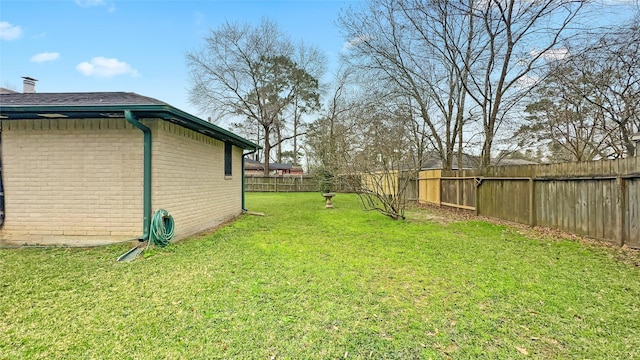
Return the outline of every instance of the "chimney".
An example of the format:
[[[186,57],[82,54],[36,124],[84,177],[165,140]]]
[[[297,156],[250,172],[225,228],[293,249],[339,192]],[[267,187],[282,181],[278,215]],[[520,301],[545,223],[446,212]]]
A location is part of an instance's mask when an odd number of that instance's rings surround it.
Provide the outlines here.
[[[35,82],[39,80],[26,76],[23,77],[23,93],[35,93]]]

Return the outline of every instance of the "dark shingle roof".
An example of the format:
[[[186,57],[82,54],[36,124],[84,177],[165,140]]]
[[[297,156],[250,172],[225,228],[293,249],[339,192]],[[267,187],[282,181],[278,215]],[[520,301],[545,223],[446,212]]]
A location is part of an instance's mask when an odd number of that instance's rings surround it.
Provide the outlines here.
[[[466,154],[463,153],[462,160],[462,167],[458,167],[457,156],[452,159],[452,167],[454,170],[459,169],[472,169],[480,167],[481,159],[477,156]],[[420,168],[424,170],[435,169],[444,169],[443,163],[438,154],[434,152],[431,152],[425,155]],[[500,159],[491,159],[491,166],[501,166],[524,165],[530,165],[537,164],[536,162],[520,159],[509,159],[504,158]]]
[[[7,120],[40,120],[48,118],[103,118],[124,117],[124,111],[131,111],[137,118],[159,118],[223,141],[232,143],[245,149],[256,150],[261,147],[252,142],[226,130],[156,99],[128,92],[94,92],[90,93],[28,93],[0,94],[0,119]]]
[[[262,162],[257,161],[249,159],[245,159],[245,169],[250,170],[264,170],[264,166]],[[269,163],[269,169],[272,170],[290,170],[294,169],[292,164],[278,163]]]
[[[21,93],[1,94],[0,99],[0,105],[5,106],[85,106],[108,105],[169,105],[161,101],[148,97],[129,92],[90,92],[85,93]]]
[[[492,159],[492,165],[495,166],[507,166],[526,165],[536,165],[540,163],[538,163],[533,161],[522,159],[517,159],[504,158],[500,159]]]
[[[421,165],[421,169],[425,170],[434,169],[442,169],[444,168],[442,159],[440,157],[436,152],[428,152],[423,158]],[[479,162],[477,157],[462,153],[462,165],[460,168],[458,165],[458,160],[455,154],[452,160],[452,169],[470,169],[478,167]]]

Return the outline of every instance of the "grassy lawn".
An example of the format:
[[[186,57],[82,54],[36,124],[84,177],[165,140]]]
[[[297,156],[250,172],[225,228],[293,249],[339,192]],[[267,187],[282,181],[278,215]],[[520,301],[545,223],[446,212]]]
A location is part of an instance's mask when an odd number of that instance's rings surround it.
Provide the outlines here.
[[[266,213],[264,217],[246,216],[214,233],[153,250],[131,263],[115,263],[115,258],[129,248],[125,245],[90,249],[0,249],[0,359],[74,358],[199,359],[225,358],[274,359],[320,359],[513,358],[640,359],[640,267],[615,259],[616,250],[568,241],[527,239],[514,228],[480,221],[436,221],[424,210],[408,212],[409,221],[395,222],[373,212],[362,212],[355,196],[340,194],[334,198],[335,210],[324,210],[322,196],[315,194],[248,194],[249,210]]]

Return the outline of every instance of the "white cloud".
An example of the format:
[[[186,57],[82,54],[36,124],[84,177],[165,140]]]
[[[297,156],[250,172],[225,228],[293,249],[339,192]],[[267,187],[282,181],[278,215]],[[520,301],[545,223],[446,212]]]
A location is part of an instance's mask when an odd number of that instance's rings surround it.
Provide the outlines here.
[[[343,45],[343,50],[347,50],[360,44],[371,39],[371,37],[370,36],[365,34],[366,35],[361,35],[350,40]]]
[[[44,62],[57,60],[60,56],[60,54],[56,52],[44,52],[35,55],[29,59],[32,62],[42,63]]]
[[[102,0],[75,0],[75,3],[80,6],[83,7],[90,7],[101,6],[106,5],[106,1]]]
[[[522,77],[516,82],[516,86],[520,87],[521,88],[530,88],[538,84],[541,80],[540,78],[536,76],[525,75]]]
[[[3,20],[0,24],[0,39],[10,41],[18,39],[22,36],[22,30],[20,26],[16,26]]]
[[[531,56],[537,56],[541,54],[541,58],[547,61],[557,61],[562,60],[566,58],[570,55],[570,50],[565,47],[555,49],[550,49],[542,53],[537,50],[532,50],[530,53]]]
[[[119,75],[128,75],[134,77],[140,76],[139,75],[138,71],[125,62],[122,62],[115,58],[95,57],[89,62],[83,62],[77,65],[76,68],[79,72],[86,76],[94,76],[104,78],[110,78]]]
[[[116,8],[114,3],[104,0],[74,0],[77,5],[85,8],[103,6],[107,6],[107,12],[111,13],[115,12]]]

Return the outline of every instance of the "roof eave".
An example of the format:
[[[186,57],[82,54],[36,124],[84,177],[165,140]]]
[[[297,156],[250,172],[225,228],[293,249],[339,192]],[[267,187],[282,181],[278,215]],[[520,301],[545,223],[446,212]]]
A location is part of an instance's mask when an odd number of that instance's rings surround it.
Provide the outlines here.
[[[140,117],[158,117],[164,120],[170,121],[217,139],[233,143],[235,145],[248,150],[257,150],[262,148],[258,145],[231,132],[169,105],[162,105],[156,104],[142,105],[138,104],[136,105],[76,105],[72,106],[66,105],[0,105],[0,118],[6,119],[5,114],[62,114],[69,118],[85,118],[85,116],[78,116],[74,117],[74,114],[80,115],[81,114],[94,113],[101,117],[113,118],[113,113],[119,113],[128,110]]]

